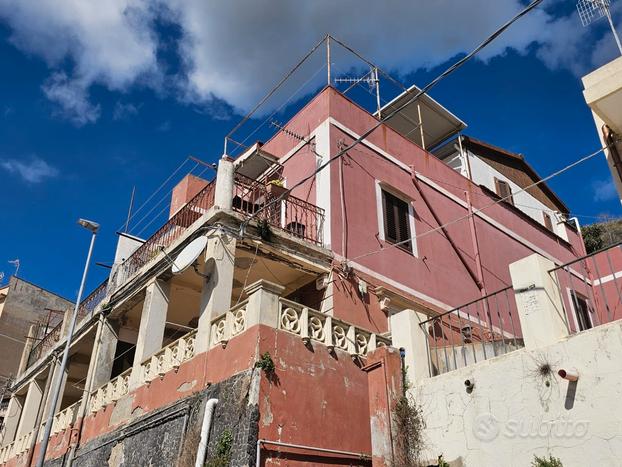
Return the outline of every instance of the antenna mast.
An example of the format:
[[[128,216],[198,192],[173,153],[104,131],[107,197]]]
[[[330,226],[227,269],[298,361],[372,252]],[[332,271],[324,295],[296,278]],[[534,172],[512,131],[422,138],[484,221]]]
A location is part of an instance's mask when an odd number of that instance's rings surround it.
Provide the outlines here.
[[[589,25],[593,22],[603,17],[606,17],[621,55],[622,55],[622,45],[621,43],[613,22],[610,10],[610,0],[579,0],[577,4],[577,9],[582,23],[584,27]]]

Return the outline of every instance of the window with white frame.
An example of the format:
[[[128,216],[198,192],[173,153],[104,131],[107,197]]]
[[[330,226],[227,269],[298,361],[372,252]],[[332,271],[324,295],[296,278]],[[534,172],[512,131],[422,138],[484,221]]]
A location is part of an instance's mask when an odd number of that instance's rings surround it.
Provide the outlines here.
[[[578,331],[582,331],[593,328],[593,326],[590,314],[590,310],[588,300],[586,297],[572,290],[570,292],[572,304],[575,312],[575,318],[577,325]]]
[[[414,212],[411,201],[404,196],[377,181],[376,186],[378,221],[378,226],[380,239],[392,244],[396,244],[400,248],[416,256],[417,254],[417,247],[415,239],[415,233]]]

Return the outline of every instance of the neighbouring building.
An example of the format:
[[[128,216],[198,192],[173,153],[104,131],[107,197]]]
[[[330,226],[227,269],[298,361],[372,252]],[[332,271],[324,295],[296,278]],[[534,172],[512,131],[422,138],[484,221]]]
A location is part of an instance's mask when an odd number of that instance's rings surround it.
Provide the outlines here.
[[[3,388],[8,378],[16,376],[20,367],[20,360],[25,347],[30,348],[37,343],[34,339],[42,337],[47,334],[50,329],[63,319],[65,312],[72,307],[72,303],[60,296],[16,276],[12,276],[7,284],[0,288],[0,348],[3,352],[3,357],[0,361],[0,386]],[[29,334],[32,326],[34,335]],[[33,338],[29,341],[29,336]]]
[[[319,172],[315,170],[379,122],[376,117],[329,85],[320,91],[265,144],[257,143],[237,158],[222,157],[214,180],[184,178],[173,192],[169,220],[146,240],[121,234],[111,275],[84,300],[67,370],[61,373],[57,356],[66,344],[67,319],[52,330],[48,351],[23,357],[28,363],[15,381],[3,433],[0,463],[9,466],[27,466],[37,461],[44,419],[55,414],[45,465],[194,465],[204,439],[207,465],[410,465],[396,419],[407,381],[409,396],[419,403],[425,420],[420,457],[430,464],[440,455],[453,465],[528,465],[534,454],[554,454],[567,466],[580,465],[591,455],[598,465],[621,456],[617,359],[621,341],[619,280],[622,261],[619,246],[587,257],[576,224],[565,221],[566,206],[544,184],[520,197],[517,189],[540,179],[522,158],[469,138],[464,150],[479,173],[469,177],[423,148],[438,146],[462,130],[465,124],[429,97],[403,109],[400,119],[384,124]],[[589,430],[559,441],[545,433],[513,444],[503,428],[515,422],[544,421],[548,416],[567,417],[574,425],[589,418]],[[515,193],[514,201],[561,213],[552,226],[508,202],[496,203],[506,192],[491,189],[490,178],[495,176]],[[56,405],[48,397],[52,378],[61,378],[64,392]],[[561,369],[579,377],[572,387],[556,373]],[[382,110],[380,116],[409,98],[406,92]],[[421,128],[421,113],[429,123]]]
[[[593,71],[582,78],[584,89],[584,99],[592,111],[596,128],[602,147],[606,147],[604,153],[608,163],[612,178],[620,198],[622,200],[622,77],[622,56]]]

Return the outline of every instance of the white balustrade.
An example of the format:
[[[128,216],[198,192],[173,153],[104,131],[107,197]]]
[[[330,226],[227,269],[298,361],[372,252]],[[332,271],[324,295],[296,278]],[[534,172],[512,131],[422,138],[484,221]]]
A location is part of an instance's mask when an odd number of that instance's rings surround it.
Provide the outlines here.
[[[285,331],[301,336],[304,342],[316,341],[322,343],[331,349],[340,349],[346,351],[352,355],[363,356],[379,346],[390,345],[390,340],[331,317],[320,312],[280,297],[279,328]]]
[[[232,338],[240,334],[246,330],[247,324],[247,314],[248,300],[245,300],[231,309],[223,315],[212,322],[211,333],[211,346],[224,345]]]
[[[75,421],[80,404],[82,400],[80,400],[75,403],[69,406],[63,410],[55,414],[53,419],[51,433],[53,435],[65,430],[71,426]]]
[[[141,365],[142,371],[143,382],[148,382],[158,377],[161,377],[169,371],[176,369],[184,362],[195,356],[195,348],[196,330],[194,330],[158,351],[154,354]]]
[[[115,402],[128,393],[129,381],[131,373],[131,368],[128,369],[92,393],[89,400],[89,411],[92,413],[97,411],[109,404]]]

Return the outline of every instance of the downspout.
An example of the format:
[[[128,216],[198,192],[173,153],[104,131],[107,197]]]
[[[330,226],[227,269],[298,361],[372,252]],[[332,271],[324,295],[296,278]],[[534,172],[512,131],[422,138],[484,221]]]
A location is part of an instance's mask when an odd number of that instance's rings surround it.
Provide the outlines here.
[[[483,285],[479,278],[471,268],[464,256],[452,239],[447,230],[443,225],[443,224],[436,214],[424,193],[420,186],[416,176],[416,172],[414,166],[410,165],[411,179],[418,191],[422,199],[428,208],[435,221],[438,225],[446,238],[455,252],[471,278],[481,291]]]
[[[201,431],[201,435],[196,458],[195,467],[203,467],[205,460],[207,449],[207,444],[215,407],[220,400],[213,398],[207,401],[205,408]]]
[[[468,207],[468,217],[473,248],[477,273],[477,283],[483,297],[487,295],[486,288],[484,282],[484,277],[480,251],[477,236],[476,227],[474,219],[473,210],[469,190],[465,191],[466,200]]]
[[[33,435],[29,447],[27,460],[24,465],[29,466],[31,465],[35,450],[36,443],[38,438],[39,432],[45,409],[51,383],[54,376],[54,371],[57,359],[56,356],[52,360],[50,366],[40,405],[37,413]]]

